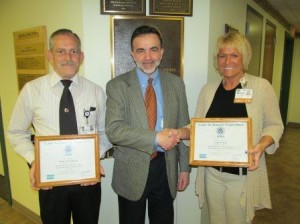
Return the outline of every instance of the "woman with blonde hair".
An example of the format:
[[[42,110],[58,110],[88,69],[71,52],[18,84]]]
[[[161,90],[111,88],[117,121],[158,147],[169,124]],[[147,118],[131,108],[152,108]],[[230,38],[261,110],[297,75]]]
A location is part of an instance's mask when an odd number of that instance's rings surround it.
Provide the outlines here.
[[[253,159],[252,164],[249,168],[231,167],[205,167],[199,166],[196,181],[196,191],[202,211],[202,219],[201,224],[207,223],[214,224],[242,224],[251,223],[256,209],[271,208],[271,202],[265,158],[265,153],[273,154],[279,146],[279,141],[283,132],[283,125],[279,109],[278,102],[274,89],[268,81],[262,78],[251,75],[246,72],[252,56],[252,52],[251,47],[247,39],[240,32],[232,32],[218,38],[214,66],[222,77],[217,82],[207,83],[202,89],[199,96],[195,116],[197,118],[217,118],[248,117],[252,119],[253,148],[248,152],[251,153]],[[248,89],[251,94],[250,100],[243,99],[243,96],[239,96],[239,102],[235,102],[235,94],[238,89]],[[188,133],[181,129],[182,138],[187,137]]]

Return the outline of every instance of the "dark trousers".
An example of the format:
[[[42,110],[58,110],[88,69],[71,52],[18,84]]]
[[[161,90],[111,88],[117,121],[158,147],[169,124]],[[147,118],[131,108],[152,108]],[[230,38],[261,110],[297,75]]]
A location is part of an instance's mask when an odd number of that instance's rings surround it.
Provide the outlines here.
[[[100,183],[95,184],[97,185],[87,186],[74,185],[68,186],[63,186],[55,187],[51,190],[39,190],[40,213],[43,224],[70,224],[71,215],[72,215],[73,223],[76,224],[98,224],[99,211],[100,207],[101,197],[101,187]]]
[[[152,160],[150,164],[149,173],[145,189],[143,194],[140,200],[136,201],[131,201],[119,195],[118,194],[119,208],[119,224],[141,224],[145,223],[145,219],[146,203],[148,200],[148,213],[150,224],[174,224],[174,218],[173,199],[170,193],[167,177],[166,168],[166,164],[164,156],[162,156]]]

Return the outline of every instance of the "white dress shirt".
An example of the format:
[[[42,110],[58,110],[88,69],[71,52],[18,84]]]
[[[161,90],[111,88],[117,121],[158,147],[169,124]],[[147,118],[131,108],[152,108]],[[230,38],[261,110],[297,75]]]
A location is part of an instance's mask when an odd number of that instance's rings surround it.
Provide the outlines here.
[[[31,134],[33,133],[37,136],[60,135],[59,124],[59,108],[60,100],[63,90],[63,85],[60,81],[61,77],[54,72],[53,73],[43,76],[25,84],[18,98],[11,118],[7,133],[10,141],[16,152],[25,158],[27,162],[31,163],[34,159],[34,147],[31,141]],[[106,99],[105,93],[101,87],[79,75],[77,73],[72,79],[70,90],[72,94],[76,112],[77,125],[79,134],[83,134],[81,130],[87,125],[94,125],[99,135],[99,141],[100,153],[101,158],[107,150],[112,147],[105,134],[105,121]],[[88,118],[84,114],[85,111],[89,111]]]

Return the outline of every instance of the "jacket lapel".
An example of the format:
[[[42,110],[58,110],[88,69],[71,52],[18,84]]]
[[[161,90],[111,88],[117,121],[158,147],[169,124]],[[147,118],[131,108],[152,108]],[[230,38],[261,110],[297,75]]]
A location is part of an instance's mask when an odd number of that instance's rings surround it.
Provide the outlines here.
[[[141,88],[139,84],[139,81],[136,74],[136,70],[134,69],[128,74],[127,79],[128,86],[129,90],[128,91],[128,95],[129,99],[128,100],[132,109],[131,111],[135,111],[136,117],[132,117],[131,119],[138,119],[140,122],[142,127],[146,129],[148,128],[148,124],[146,110],[144,100],[144,98],[142,94]],[[130,117],[133,114],[129,114]]]
[[[163,109],[164,123],[164,127],[169,127],[170,121],[171,108],[170,105],[171,104],[173,91],[172,90],[172,86],[169,82],[169,81],[163,73],[164,72],[160,71],[160,75],[161,86],[163,98]]]

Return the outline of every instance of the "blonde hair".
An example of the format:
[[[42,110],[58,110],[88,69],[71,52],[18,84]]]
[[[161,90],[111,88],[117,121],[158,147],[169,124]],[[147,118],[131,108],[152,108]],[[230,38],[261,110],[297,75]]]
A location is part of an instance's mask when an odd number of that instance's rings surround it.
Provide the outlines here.
[[[221,49],[225,47],[235,48],[238,52],[242,54],[242,58],[244,71],[248,71],[248,66],[251,60],[252,56],[252,50],[251,46],[249,42],[245,36],[239,32],[235,31],[231,32],[229,32],[222,36],[218,38],[217,42],[216,51],[214,55],[214,67],[215,67],[217,71],[219,71],[219,67],[217,61],[218,54],[220,50]]]

